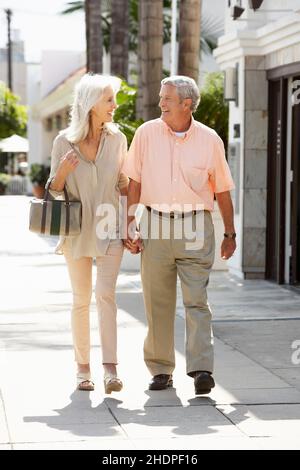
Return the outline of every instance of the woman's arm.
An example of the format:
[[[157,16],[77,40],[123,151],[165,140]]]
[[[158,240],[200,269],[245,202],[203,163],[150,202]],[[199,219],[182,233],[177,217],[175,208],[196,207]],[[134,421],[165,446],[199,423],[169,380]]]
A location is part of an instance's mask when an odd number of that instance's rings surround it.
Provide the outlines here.
[[[73,150],[71,150],[61,157],[60,162],[54,175],[50,188],[55,191],[60,192],[63,190],[67,176],[75,170],[79,163],[79,160],[76,154]]]

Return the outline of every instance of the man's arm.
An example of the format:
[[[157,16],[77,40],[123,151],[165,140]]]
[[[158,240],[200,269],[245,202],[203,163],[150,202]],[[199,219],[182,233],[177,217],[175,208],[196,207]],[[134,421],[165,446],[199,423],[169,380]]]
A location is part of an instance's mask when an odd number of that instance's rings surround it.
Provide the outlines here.
[[[130,178],[128,189],[127,210],[127,238],[126,245],[128,249],[132,252],[136,253],[140,251],[140,247],[139,244],[137,245],[136,241],[132,241],[135,237],[136,228],[135,215],[136,208],[140,200],[141,190],[141,184]]]
[[[233,206],[230,193],[229,191],[224,191],[226,192],[216,193],[216,197],[218,205],[220,210],[224,225],[224,229],[225,233],[231,233],[229,234],[235,233],[234,222],[234,215]],[[226,259],[230,258],[233,254],[236,248],[236,244],[235,239],[231,238],[224,238],[221,247],[221,255],[222,259]]]
[[[141,190],[141,183],[136,182],[132,179],[131,178],[129,183],[128,190],[128,203],[127,201],[128,207],[128,215],[127,219],[128,221],[128,225],[134,220],[135,216],[133,213],[136,209],[136,207],[140,200]]]

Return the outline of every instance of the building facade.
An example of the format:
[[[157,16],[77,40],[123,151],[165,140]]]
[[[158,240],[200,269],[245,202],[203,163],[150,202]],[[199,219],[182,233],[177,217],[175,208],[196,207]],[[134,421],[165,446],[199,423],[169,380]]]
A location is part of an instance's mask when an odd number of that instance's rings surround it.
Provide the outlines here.
[[[27,104],[27,65],[25,61],[24,52],[24,42],[20,38],[20,30],[13,30],[12,33],[12,89],[13,93],[20,97],[20,104],[25,105]],[[7,56],[8,52],[7,48],[0,48],[0,81],[4,82],[8,87],[8,58]]]
[[[247,0],[228,0],[226,13],[225,34],[220,39],[214,54],[219,66],[225,73],[225,95],[230,101],[229,139],[228,159],[236,184],[236,188],[233,194],[235,208],[238,245],[237,253],[228,263],[230,271],[243,278],[251,279],[265,278],[280,284],[300,285],[300,140],[299,136],[300,122],[300,0],[264,0],[256,11],[251,8],[255,2]]]

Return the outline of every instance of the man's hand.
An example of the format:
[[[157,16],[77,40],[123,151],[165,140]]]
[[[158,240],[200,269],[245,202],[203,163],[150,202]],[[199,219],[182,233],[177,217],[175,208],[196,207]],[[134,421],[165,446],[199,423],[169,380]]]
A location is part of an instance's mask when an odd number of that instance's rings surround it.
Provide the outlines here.
[[[131,254],[136,254],[140,253],[143,249],[143,243],[138,232],[137,231],[133,239],[131,239],[128,235],[128,237],[124,242],[125,247],[129,250]]]
[[[224,238],[224,239],[221,246],[221,256],[223,260],[226,260],[230,258],[233,254],[236,248],[236,242],[234,239],[230,238]]]

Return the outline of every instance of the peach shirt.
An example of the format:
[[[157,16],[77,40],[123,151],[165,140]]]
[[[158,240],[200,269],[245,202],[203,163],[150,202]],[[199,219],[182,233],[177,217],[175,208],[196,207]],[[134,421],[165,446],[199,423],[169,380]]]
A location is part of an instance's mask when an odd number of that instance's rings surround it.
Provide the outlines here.
[[[235,187],[225,156],[223,141],[214,130],[192,119],[191,125],[184,137],[178,137],[161,118],[146,122],[137,129],[121,171],[135,181],[141,183],[141,194],[140,203],[163,211],[178,210],[187,211],[183,204],[190,205],[189,210],[202,208],[206,210],[212,211],[214,206],[214,194],[231,190]],[[169,209],[162,210],[160,204],[165,204],[173,207]]]

